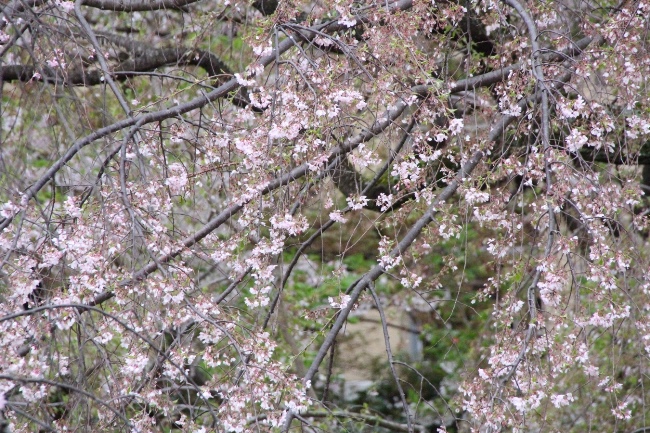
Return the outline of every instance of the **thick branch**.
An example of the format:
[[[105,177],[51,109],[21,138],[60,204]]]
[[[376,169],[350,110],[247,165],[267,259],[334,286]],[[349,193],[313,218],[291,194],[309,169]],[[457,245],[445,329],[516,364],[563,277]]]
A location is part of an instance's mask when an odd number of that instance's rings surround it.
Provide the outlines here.
[[[343,158],[341,162],[335,168],[331,174],[332,180],[338,189],[347,197],[354,195],[365,189],[366,183],[362,176],[348,160],[347,158]],[[366,198],[372,201],[369,205],[368,209],[375,210],[374,202],[381,193],[388,195],[390,192],[386,185],[378,183],[367,192]]]
[[[148,11],[170,9],[180,9],[190,4],[197,2],[201,0],[83,0],[82,5],[105,10],[125,12]]]
[[[487,87],[507,79],[511,72],[530,67],[529,63],[516,63],[487,73],[464,79],[454,82],[449,85],[448,90],[451,94],[482,87]],[[602,36],[595,39],[591,37],[586,37],[577,41],[568,48],[559,52],[550,53],[540,56],[540,62],[556,62],[564,60],[568,57],[576,57],[581,54],[583,50],[593,42],[599,46],[603,41]]]
[[[408,425],[401,424],[378,417],[366,414],[343,411],[332,411],[330,412],[307,412],[300,415],[305,418],[322,418],[333,417],[343,419],[359,420],[371,424],[398,432],[407,432],[414,431],[423,433],[428,431],[427,426],[416,424],[413,423],[410,430]]]
[[[112,72],[112,76],[118,80],[123,80],[137,72],[148,72],[164,66],[177,65],[187,65],[198,66],[205,70],[208,75],[222,77],[218,81],[224,82],[223,76],[230,75],[229,68],[217,57],[209,52],[198,50],[186,50],[175,48],[158,49],[153,47],[146,50],[140,50],[136,56],[131,57],[117,66]],[[14,64],[3,66],[0,70],[4,82],[17,81],[39,81],[52,84],[62,84],[74,86],[90,86],[104,84],[103,73],[100,69],[91,69],[80,64],[66,71],[56,70],[47,66],[35,67],[27,65]],[[40,76],[35,76],[37,72]]]
[[[278,0],[255,0],[252,5],[256,9],[264,16],[272,15],[277,8],[278,4]]]

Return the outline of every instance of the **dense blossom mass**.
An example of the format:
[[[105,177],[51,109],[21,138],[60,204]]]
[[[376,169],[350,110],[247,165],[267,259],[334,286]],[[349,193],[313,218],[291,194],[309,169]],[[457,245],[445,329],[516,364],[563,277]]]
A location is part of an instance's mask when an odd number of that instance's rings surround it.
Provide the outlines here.
[[[650,258],[648,254],[650,171],[650,2],[639,1],[430,0],[350,1],[126,0],[6,0],[0,9],[0,431],[240,432],[279,431],[405,431],[409,432],[638,431],[650,428]],[[365,311],[376,311],[382,349],[379,359],[345,344]],[[375,380],[354,398],[344,393],[346,359],[368,356]],[[395,344],[391,328],[406,328],[413,342],[408,350]],[[410,321],[407,326],[396,325],[387,310],[400,310]]]

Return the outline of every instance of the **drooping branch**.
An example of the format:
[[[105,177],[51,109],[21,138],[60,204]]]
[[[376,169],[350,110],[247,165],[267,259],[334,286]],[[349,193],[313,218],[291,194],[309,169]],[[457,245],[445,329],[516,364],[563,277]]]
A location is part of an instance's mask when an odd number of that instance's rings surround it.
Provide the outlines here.
[[[453,196],[457,190],[478,165],[485,155],[482,150],[477,150],[464,164],[450,183],[439,193],[423,216],[416,221],[397,245],[389,254],[391,258],[400,257],[412,244],[419,236],[423,229],[434,220],[439,206]],[[350,313],[361,294],[369,285],[386,272],[383,264],[377,264],[346,291],[350,297],[348,304],[342,308],[325,339],[321,345],[304,379],[305,383],[310,383],[314,378],[330,347],[334,342],[338,334],[346,322]],[[495,141],[501,137],[507,128],[518,117],[509,115],[503,115],[491,130],[488,137],[488,141]],[[524,98],[518,104],[524,112],[529,103],[536,101],[541,95],[533,95],[532,97]],[[293,418],[293,412],[288,413],[283,431],[288,431]],[[558,83],[567,83],[573,74],[567,73],[557,79]]]
[[[25,7],[30,8],[37,7],[45,3],[45,0],[13,0],[4,5],[0,5],[1,9],[0,30],[3,30],[8,24],[12,23],[15,15],[25,11]]]
[[[512,65],[479,75],[456,81],[450,84],[447,90],[452,94],[489,86],[505,80],[511,72],[526,67],[526,63],[517,63]],[[332,174],[332,180],[340,191],[347,196],[353,195],[364,189],[366,184],[363,177],[347,159],[343,159]],[[538,56],[546,62],[559,62],[580,55],[587,46],[593,42],[597,45],[602,43],[603,39],[599,37],[595,39],[586,36],[564,51]],[[382,193],[387,195],[391,193],[387,185],[383,183],[377,183],[365,193],[366,197],[370,200],[369,210],[379,210],[373,201]],[[398,209],[407,199],[393,205],[393,209]],[[426,96],[424,91],[420,96]]]
[[[596,149],[588,147],[583,147],[580,151],[580,157],[589,162],[596,162],[619,165],[646,165],[650,164],[650,141],[643,144],[637,154],[629,155],[627,158],[623,153],[622,149],[615,147],[612,152],[607,151],[603,149]]]
[[[134,426],[156,424],[157,429],[272,429],[288,415],[287,428],[335,429],[346,425],[414,432],[498,420],[518,428],[563,420],[550,413],[530,418],[514,399],[544,395],[540,403],[552,406],[572,372],[594,376],[577,363],[558,373],[528,350],[535,339],[528,320],[518,321],[525,311],[510,313],[509,303],[522,301],[520,276],[530,282],[546,238],[548,212],[571,214],[556,230],[556,251],[567,257],[548,257],[565,272],[544,272],[561,280],[560,296],[572,303],[558,314],[536,307],[550,334],[538,347],[568,360],[584,340],[589,351],[598,333],[578,341],[591,314],[579,305],[618,306],[646,276],[647,262],[640,260],[647,213],[624,199],[636,199],[638,170],[592,163],[565,138],[599,121],[593,110],[581,111],[577,94],[594,101],[582,78],[635,51],[611,31],[625,27],[625,20],[609,22],[601,32],[626,53],[589,47],[583,60],[550,50],[565,39],[570,43],[575,22],[548,23],[545,14],[535,63],[523,62],[532,53],[520,19],[513,15],[490,35],[501,55],[486,62],[476,55],[474,32],[458,8],[449,26],[430,4],[418,4],[418,12],[391,15],[381,10],[381,2],[342,9],[340,21],[328,2],[310,11],[309,20],[324,23],[318,30],[284,21],[293,10],[285,2],[273,7],[275,17],[260,20],[259,47],[276,58],[265,65],[241,52],[249,67],[234,79],[212,64],[173,63],[150,71],[121,70],[119,80],[136,75],[170,77],[151,86],[116,86],[126,97],[157,102],[113,125],[119,109],[105,87],[73,89],[65,82],[78,64],[83,73],[99,69],[97,63],[88,64],[89,45],[84,35],[48,26],[73,17],[63,0],[54,0],[16,15],[8,37],[20,35],[16,19],[34,15],[23,40],[0,46],[20,66],[54,65],[59,57],[69,66],[51,71],[53,84],[4,86],[17,97],[2,103],[9,185],[0,188],[0,245],[0,284],[6,363],[19,367],[11,376],[55,379],[83,389],[112,405]],[[347,392],[338,400],[327,399],[336,354],[348,349],[341,343],[353,308],[368,305],[359,295],[370,293],[377,303],[389,365],[398,363],[388,340],[388,322],[378,295],[386,288],[397,302],[421,297],[433,309],[410,320],[422,329],[421,338],[442,343],[438,355],[473,336],[487,319],[490,365],[475,381],[474,353],[457,352],[454,378],[470,380],[464,412],[443,417],[439,410],[447,398],[437,355],[430,351],[417,358],[419,377],[391,368],[401,398],[391,385],[387,417],[328,410],[335,404],[350,405]],[[75,425],[93,425],[100,431],[124,424],[86,395],[60,394],[54,385],[15,382],[8,394],[0,393],[0,432],[4,416],[21,428],[65,429]],[[358,202],[334,210],[325,225],[316,221],[330,210],[328,177],[346,195],[370,197],[367,209],[377,208],[372,196],[384,193],[408,200],[416,193],[418,205],[388,217],[359,213],[365,222],[340,226],[340,239],[328,238],[296,267],[304,250]],[[616,102],[603,101],[604,122],[614,122],[603,140],[616,142],[614,152],[601,154],[634,162],[640,145],[633,134],[647,125],[645,94],[623,87]],[[395,188],[392,173],[406,120],[431,122],[442,101],[448,102],[443,119],[463,119],[448,125],[436,123],[432,132],[451,135],[442,160],[412,162],[410,153],[398,170],[409,187]],[[152,13],[132,29],[197,35],[186,47],[222,45],[224,24],[173,13]],[[96,54],[108,51],[99,79],[118,81],[115,68],[151,58],[146,43],[94,32]],[[482,77],[430,79],[440,60],[406,48],[430,29],[427,24],[445,26],[434,53],[465,53],[459,67]],[[371,140],[391,144],[380,170],[361,170],[366,151],[353,156],[353,135],[361,131]],[[255,99],[270,105],[263,117],[222,105],[247,83],[262,82]],[[549,98],[557,96],[556,104],[544,104],[531,70],[555,55],[559,61],[543,65]],[[484,298],[478,309],[464,304],[466,286],[478,289],[469,274],[478,274]],[[492,411],[484,413],[500,377],[508,380],[521,361],[522,381],[501,387]],[[91,203],[78,194],[88,177],[105,176]],[[377,16],[367,25],[343,29],[341,23],[369,10]],[[346,256],[361,249],[364,257],[331,265],[331,248],[338,245]],[[394,250],[386,251],[383,236],[378,258],[372,228],[395,237]],[[234,50],[251,23],[233,17]],[[553,184],[543,189],[544,157],[552,158]],[[601,275],[611,276],[611,290],[594,302]],[[108,125],[114,130],[78,140],[75,128],[90,131]],[[631,328],[649,325],[635,314],[615,321]],[[577,240],[566,232],[572,227],[593,232],[593,239]],[[621,208],[621,243],[602,226],[618,222]],[[18,103],[35,91],[44,93],[44,100],[29,100],[27,113]],[[600,371],[602,350],[595,348],[587,357]],[[311,376],[321,398],[297,383]],[[426,80],[427,85],[411,89],[404,75]],[[117,326],[99,311],[120,317],[130,328]],[[416,154],[426,145],[417,132],[412,143]],[[449,335],[436,315],[460,329]],[[27,133],[53,125],[47,138]],[[108,25],[118,14],[106,13],[96,25]],[[613,72],[613,89],[629,75]],[[569,85],[556,77],[576,69]],[[577,117],[564,117],[567,106],[583,113]],[[440,0],[453,8],[470,0]],[[502,10],[487,12],[489,20],[503,18]],[[540,124],[554,126],[550,141]],[[504,314],[483,315],[492,305]],[[70,308],[71,315],[54,313],[55,308]],[[404,103],[403,112],[382,112]],[[645,168],[642,183],[649,184],[650,169]],[[517,121],[499,114],[520,112]],[[190,84],[169,88],[176,78]],[[400,264],[385,270],[376,262]],[[325,356],[312,362],[313,354],[325,350]],[[520,387],[527,375],[534,387]],[[48,104],[57,111],[48,122]],[[309,413],[308,399],[320,407]],[[577,402],[559,411],[576,411]],[[337,360],[347,374],[347,359]],[[487,67],[503,67],[490,76]],[[369,253],[377,260],[366,268]],[[523,63],[508,65],[514,55]],[[67,125],[68,118],[86,125]],[[87,95],[96,105],[83,104]]]
[[[83,148],[96,141],[113,133],[135,126],[141,127],[145,125],[175,117],[203,107],[211,102],[228,96],[242,87],[236,78],[232,78],[217,88],[208,93],[170,108],[148,113],[144,113],[121,120],[112,124],[96,130],[87,136],[78,140],[69,148],[67,152],[52,165],[41,178],[23,193],[21,197],[21,206],[25,206],[54,176],[57,172]],[[284,53],[295,45],[295,41],[290,37],[281,42],[267,55],[258,60],[257,64],[265,68],[274,62]],[[310,29],[316,31],[337,31],[345,27],[336,20],[332,20],[325,23],[316,25],[307,30],[302,39],[308,40],[317,36],[316,32],[309,32]],[[387,7],[389,11],[409,9],[412,5],[412,0],[402,0]],[[0,220],[0,230],[6,228],[13,220],[15,213]],[[28,73],[23,70],[17,75],[24,77]],[[244,73],[246,78],[252,77],[252,73]],[[422,86],[421,91],[425,91],[426,87]],[[401,105],[402,111],[406,105]],[[306,165],[303,171],[307,170]]]
[[[310,383],[314,378],[324,358],[347,319],[355,304],[364,290],[385,272],[383,265],[378,264],[368,272],[352,286],[348,290],[350,298],[348,303],[339,313],[324,341],[321,345],[304,379],[304,383]],[[421,232],[433,219],[437,212],[435,208],[452,196],[464,180],[476,167],[482,159],[484,155],[482,151],[477,151],[465,164],[451,183],[436,198],[429,209],[411,228],[390,254],[391,257],[397,257],[403,254],[417,238]],[[293,418],[295,414],[288,412],[283,431],[288,431]],[[499,130],[500,133],[515,118],[511,118],[501,122],[504,128]]]
[[[133,275],[132,279],[122,282],[121,286],[129,286],[143,280],[149,275],[158,270],[160,265],[168,263],[182,253],[185,249],[193,246],[222,225],[242,209],[249,202],[233,203],[222,211],[194,234],[182,241],[184,247],[173,251],[158,258],[142,268]],[[409,104],[404,101],[400,101],[382,117],[375,122],[370,128],[350,138],[344,143],[331,150],[329,158],[330,162],[339,157],[348,153],[355,148],[380,134],[393,124],[401,115]],[[305,163],[295,168],[284,175],[270,182],[259,192],[262,196],[303,177],[310,172],[309,164]],[[106,291],[97,296],[89,305],[98,305],[113,297],[114,291]],[[419,93],[426,90],[426,86],[415,86]]]
[[[131,427],[131,424],[127,418],[110,404],[87,391],[64,382],[60,382],[44,378],[35,378],[14,376],[10,374],[0,374],[0,380],[16,382],[23,384],[32,384],[53,386],[72,391],[85,397],[104,407],[111,412],[127,426]]]

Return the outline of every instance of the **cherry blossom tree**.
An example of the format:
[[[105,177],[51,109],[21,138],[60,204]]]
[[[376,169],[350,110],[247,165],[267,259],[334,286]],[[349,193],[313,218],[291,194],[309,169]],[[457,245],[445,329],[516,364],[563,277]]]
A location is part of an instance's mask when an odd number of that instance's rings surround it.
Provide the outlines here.
[[[92,0],[3,0],[0,24],[0,410],[3,431],[243,432],[248,431],[645,431],[650,428],[648,378],[650,371],[650,260],[647,250],[650,174],[649,4],[645,1],[404,0],[370,1]],[[332,398],[338,346],[356,309],[377,309],[386,347],[383,367],[394,389],[384,411]],[[385,309],[390,304],[432,317],[422,332],[422,343],[433,347],[432,333],[451,343],[429,365],[441,365],[459,352],[442,383],[391,345]],[[365,266],[349,267],[345,259],[363,250]],[[461,314],[467,330],[459,335],[454,318]]]

